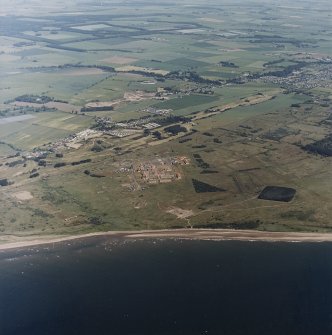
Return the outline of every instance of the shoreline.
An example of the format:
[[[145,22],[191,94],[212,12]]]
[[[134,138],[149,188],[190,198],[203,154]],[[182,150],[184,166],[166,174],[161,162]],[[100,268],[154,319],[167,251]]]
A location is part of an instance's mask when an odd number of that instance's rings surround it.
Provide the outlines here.
[[[62,235],[32,236],[21,237],[13,235],[9,235],[5,236],[6,240],[0,236],[0,251],[44,245],[101,236],[107,236],[111,238],[132,239],[160,238],[171,239],[202,240],[227,241],[250,241],[273,242],[310,242],[314,243],[323,242],[332,242],[332,233],[311,233],[289,232],[272,232],[249,230],[213,229],[171,229],[167,230],[152,230],[130,231],[114,231],[100,232],[76,235]]]

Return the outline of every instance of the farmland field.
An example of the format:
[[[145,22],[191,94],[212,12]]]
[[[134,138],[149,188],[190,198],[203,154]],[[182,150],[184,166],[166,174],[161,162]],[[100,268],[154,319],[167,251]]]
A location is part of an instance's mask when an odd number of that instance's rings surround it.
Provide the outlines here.
[[[332,36],[331,5],[327,0],[317,0],[314,5],[296,0],[290,8],[286,0],[274,3],[251,0],[247,2],[185,0],[175,5],[167,0],[162,3],[149,1],[103,2],[57,1],[51,8],[39,0],[32,0],[28,7],[22,0],[13,0],[13,4],[2,4],[0,25],[0,180],[6,180],[0,188],[0,233],[21,235],[102,231],[196,227],[270,230],[275,231],[332,231],[331,145],[332,107]],[[269,194],[265,199],[258,197],[267,186],[269,190],[295,190],[287,201],[277,201]]]

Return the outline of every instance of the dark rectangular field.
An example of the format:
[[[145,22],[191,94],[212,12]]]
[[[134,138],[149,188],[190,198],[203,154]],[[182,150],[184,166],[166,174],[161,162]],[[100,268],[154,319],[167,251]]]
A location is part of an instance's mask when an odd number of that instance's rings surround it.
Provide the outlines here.
[[[287,202],[291,201],[294,197],[296,192],[296,190],[292,188],[273,186],[268,186],[263,189],[263,190],[258,197],[258,199],[268,200],[279,201]]]

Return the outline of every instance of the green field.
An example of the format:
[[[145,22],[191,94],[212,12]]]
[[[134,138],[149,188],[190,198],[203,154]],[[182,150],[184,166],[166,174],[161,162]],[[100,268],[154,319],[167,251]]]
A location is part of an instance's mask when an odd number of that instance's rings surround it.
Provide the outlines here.
[[[0,180],[6,181],[0,188],[0,233],[20,235],[98,231],[196,227],[270,230],[275,231],[331,231],[331,160],[330,149],[332,93],[331,85],[332,31],[329,4],[324,0],[309,5],[296,0],[290,9],[287,1],[272,2],[248,1],[190,1],[157,3],[151,1],[103,2],[98,7],[89,2],[56,2],[51,9],[37,0],[31,9],[15,0],[2,8],[0,30]],[[257,199],[260,192],[269,185],[295,188],[296,194],[291,202],[281,202]],[[197,192],[195,180],[204,189],[217,192]],[[325,145],[323,153],[310,151],[321,144]],[[32,117],[16,121],[8,118],[25,115]]]

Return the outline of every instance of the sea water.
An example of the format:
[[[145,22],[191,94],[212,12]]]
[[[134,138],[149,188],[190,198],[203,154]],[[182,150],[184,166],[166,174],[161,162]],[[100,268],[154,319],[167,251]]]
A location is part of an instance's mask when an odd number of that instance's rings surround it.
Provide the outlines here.
[[[117,335],[170,334],[210,334],[221,335],[254,334],[305,335],[332,334],[332,243],[279,243],[218,241],[160,240],[147,239],[130,240],[99,237],[41,246],[0,252],[0,334],[4,335],[101,334]]]

